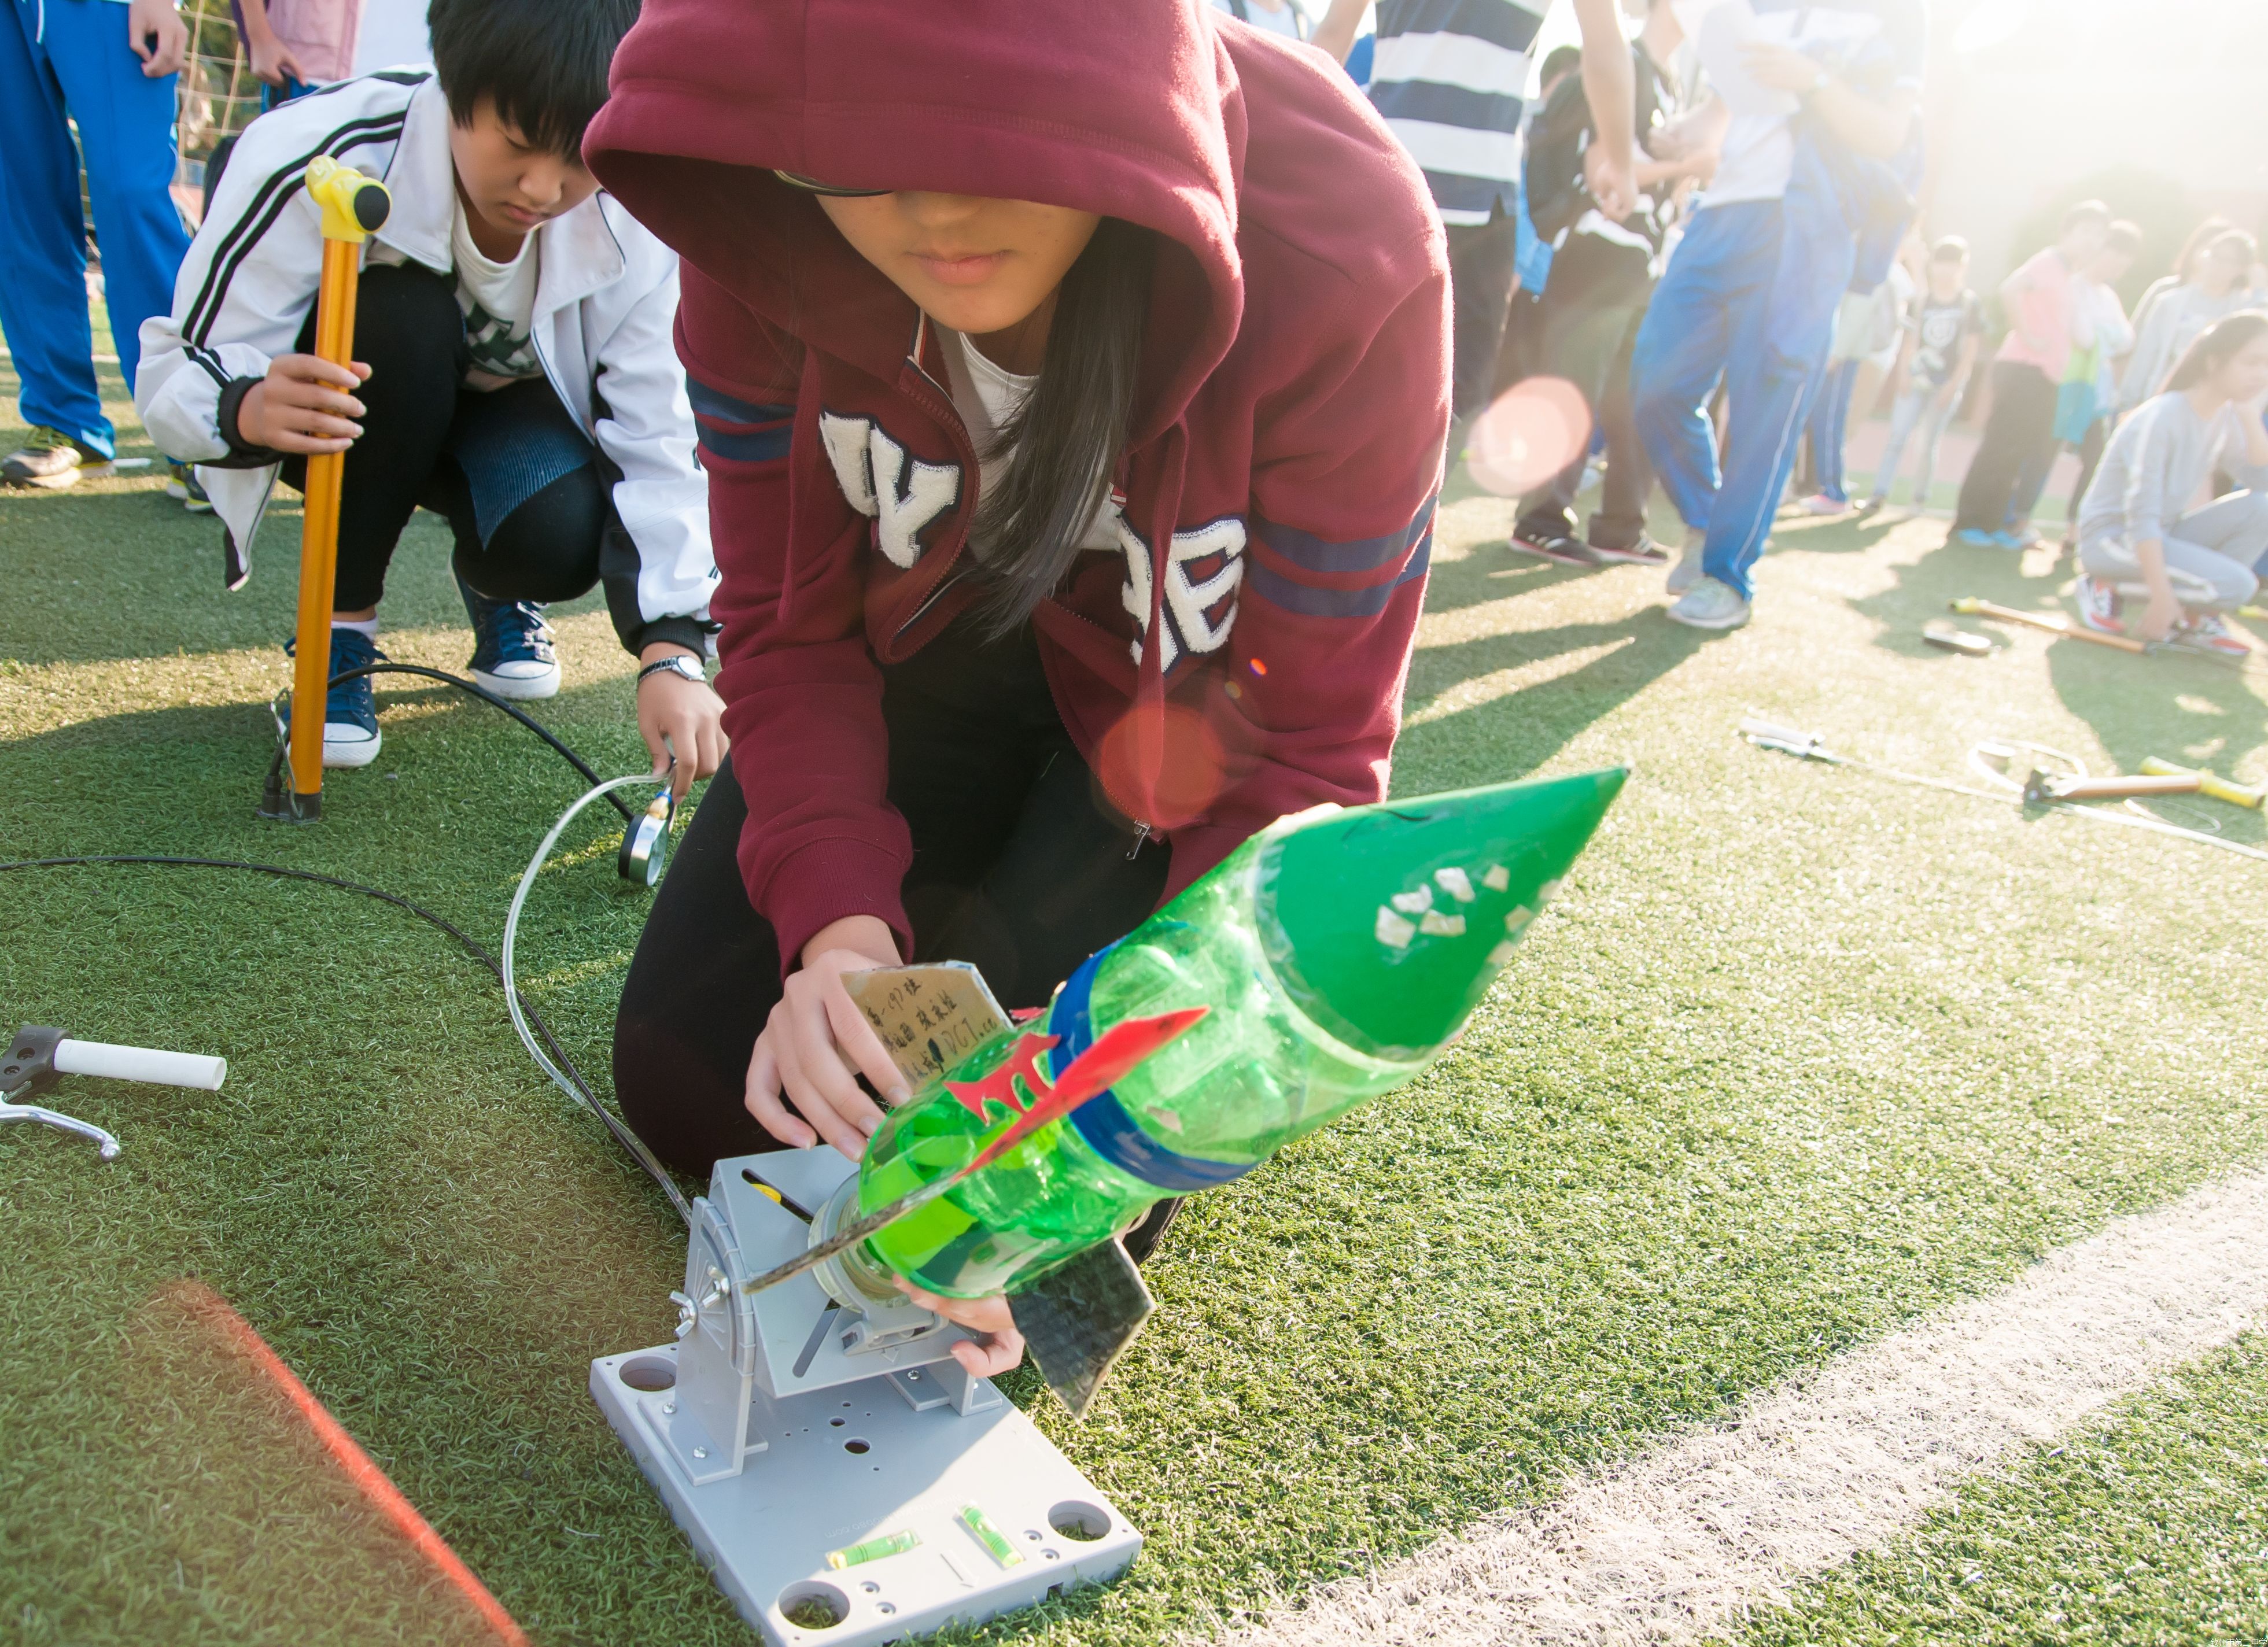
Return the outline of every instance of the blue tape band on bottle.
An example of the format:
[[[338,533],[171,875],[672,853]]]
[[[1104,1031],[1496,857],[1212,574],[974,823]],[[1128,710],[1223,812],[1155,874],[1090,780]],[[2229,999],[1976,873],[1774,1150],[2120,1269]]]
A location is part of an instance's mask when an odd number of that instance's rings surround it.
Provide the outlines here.
[[[1139,1128],[1111,1090],[1105,1090],[1072,1110],[1067,1119],[1086,1142],[1104,1160],[1141,1180],[1170,1192],[1185,1193],[1217,1187],[1246,1174],[1256,1165],[1220,1162],[1181,1154],[1155,1141]],[[1052,1055],[1053,1067],[1059,1070],[1087,1049],[1094,1040],[1090,1008],[1091,989],[1099,964],[1115,945],[1087,959],[1060,990],[1049,1018],[1049,1032],[1061,1038]]]

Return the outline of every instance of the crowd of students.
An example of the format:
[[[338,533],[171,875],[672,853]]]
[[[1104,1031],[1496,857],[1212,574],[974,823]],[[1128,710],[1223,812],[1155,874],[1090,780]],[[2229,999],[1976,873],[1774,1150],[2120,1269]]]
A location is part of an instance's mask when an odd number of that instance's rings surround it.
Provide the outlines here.
[[[194,240],[172,213],[171,78],[183,46],[169,0],[12,0],[0,34],[0,138],[38,186],[0,187],[0,305],[33,432],[6,478],[60,486],[114,449],[94,387],[69,112],[78,110],[122,366],[183,500],[218,514],[230,585],[247,578],[269,501],[318,453],[344,454],[335,664],[374,659],[386,572],[415,508],[447,519],[481,681],[517,698],[560,687],[544,606],[603,586],[657,769],[713,781],[637,946],[616,1023],[616,1089],[634,1126],[674,1165],[821,1139],[853,1154],[902,1085],[841,977],[914,957],[971,960],[1020,1007],[1281,813],[1383,798],[1445,466],[1510,374],[1564,378],[1595,411],[1606,491],[1579,534],[1580,450],[1521,498],[1513,546],[1565,563],[1660,566],[1675,621],[1718,631],[1749,621],[1755,567],[1809,433],[1814,509],[1842,510],[1845,421],[1894,379],[1891,445],[1862,509],[1881,506],[1912,442],[1919,500],[1984,340],[1961,241],[1911,242],[1923,28],[1921,0],[1749,0],[1706,22],[1713,0],[1632,0],[1634,40],[1614,0],[1571,0],[1584,44],[1526,91],[1546,0],[1378,0],[1376,33],[1356,39],[1365,0],[1077,6],[640,0],[431,0],[430,59],[359,72],[387,0],[244,0],[244,33],[273,105],[211,168]],[[2114,627],[2129,583],[2146,596],[2140,631],[2213,636],[2209,608],[2249,597],[2268,513],[2252,496],[2192,509],[2206,474],[2267,460],[2268,320],[2250,312],[2252,244],[2222,224],[2127,320],[2110,291],[2137,242],[2091,202],[2010,279],[1984,440],[1965,482],[1958,541],[2017,542],[2058,439],[2100,458],[2075,522],[2088,621]],[[325,153],[386,179],[396,203],[365,253],[351,368],[312,353],[320,239],[305,169]],[[367,765],[382,737],[366,676],[335,686],[324,707],[326,764]],[[965,1306],[980,1371],[1012,1360],[1013,1323],[998,1300]],[[1645,530],[1657,478],[1683,528],[1674,554]]]

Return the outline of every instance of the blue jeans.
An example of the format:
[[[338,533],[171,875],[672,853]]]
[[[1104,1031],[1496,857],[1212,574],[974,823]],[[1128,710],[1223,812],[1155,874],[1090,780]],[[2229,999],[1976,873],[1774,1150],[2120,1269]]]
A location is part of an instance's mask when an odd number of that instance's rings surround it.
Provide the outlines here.
[[[173,141],[177,76],[146,78],[128,41],[128,7],[105,0],[0,0],[10,15],[0,20],[0,318],[21,382],[18,408],[24,423],[58,429],[106,456],[114,451],[114,431],[101,408],[92,357],[92,337],[85,280],[86,228],[80,205],[80,150],[100,244],[113,341],[129,389],[138,365],[138,333],[144,320],[171,310],[173,283],[189,242],[169,191],[177,162]],[[75,148],[67,118],[77,121],[78,146]]]
[[[1748,597],[1750,570],[1764,547],[1829,346],[1836,308],[1850,280],[1855,253],[1854,238],[1839,224],[1796,228],[1776,200],[1705,207],[1695,215],[1662,276],[1635,342],[1631,387],[1638,430],[1666,490],[1688,528],[1706,531],[1704,571]],[[1729,430],[1722,470],[1708,405],[1720,379],[1727,387]]]
[[[1844,456],[1848,412],[1860,362],[1855,357],[1828,365],[1807,421],[1807,433],[1819,494],[1838,504],[1847,504]]]

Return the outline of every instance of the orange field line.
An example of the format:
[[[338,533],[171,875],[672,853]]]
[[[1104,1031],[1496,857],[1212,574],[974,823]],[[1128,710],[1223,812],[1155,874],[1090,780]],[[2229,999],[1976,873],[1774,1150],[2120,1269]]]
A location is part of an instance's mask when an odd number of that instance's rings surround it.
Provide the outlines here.
[[[217,1327],[237,1349],[259,1367],[305,1418],[327,1451],[368,1501],[461,1593],[508,1647],[531,1647],[526,1636],[512,1616],[384,1473],[242,1315],[208,1286],[191,1280],[168,1290],[187,1312]]]

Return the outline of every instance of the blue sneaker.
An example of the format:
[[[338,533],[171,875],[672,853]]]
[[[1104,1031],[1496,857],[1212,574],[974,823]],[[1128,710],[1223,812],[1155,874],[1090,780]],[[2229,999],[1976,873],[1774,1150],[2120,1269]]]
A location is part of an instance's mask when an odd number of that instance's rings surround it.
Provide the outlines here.
[[[1970,548],[1989,548],[2003,547],[1999,540],[2001,534],[1977,528],[1961,528],[1953,533],[1954,540]]]
[[[554,636],[542,619],[543,607],[534,602],[501,602],[480,595],[460,577],[458,583],[476,640],[470,667],[475,680],[486,689],[506,700],[530,701],[550,698],[559,690],[562,677],[554,646]]]
[[[372,679],[366,674],[330,687],[326,700],[322,764],[327,768],[360,768],[371,764],[379,753],[382,740],[377,719]],[[330,635],[330,673],[334,676],[387,659],[373,640],[358,630],[333,627]],[[287,656],[295,653],[296,641],[286,643]]]

